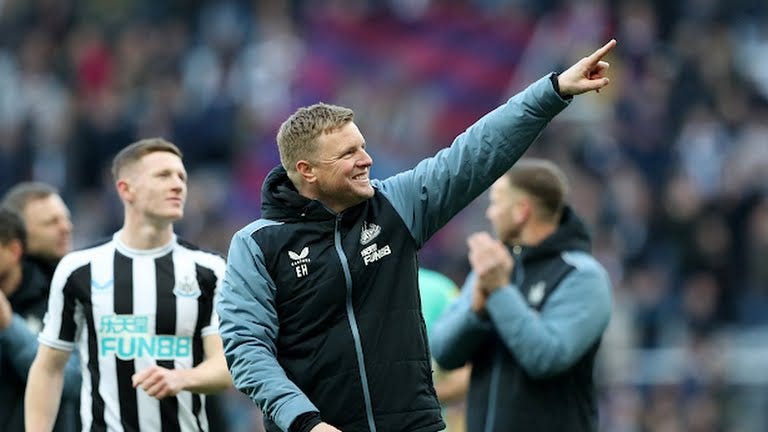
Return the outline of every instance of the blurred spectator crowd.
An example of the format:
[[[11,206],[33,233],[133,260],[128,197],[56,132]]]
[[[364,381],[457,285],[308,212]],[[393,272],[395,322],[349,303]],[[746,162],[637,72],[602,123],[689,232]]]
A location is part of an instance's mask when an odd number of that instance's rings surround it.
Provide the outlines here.
[[[38,179],[58,186],[74,213],[76,244],[85,245],[115,230],[122,217],[108,174],[111,158],[121,147],[142,137],[163,136],[181,146],[191,178],[187,213],[177,230],[185,237],[225,254],[233,231],[259,216],[260,184],[269,169],[279,162],[274,137],[279,123],[300,106],[322,101],[353,107],[374,159],[373,177],[384,177],[407,168],[446,145],[468,125],[537,78],[564,67],[614,36],[620,42],[610,60],[612,83],[604,92],[579,97],[544,133],[528,154],[552,159],[565,168],[572,183],[571,201],[592,227],[595,254],[610,271],[614,284],[614,314],[602,346],[599,374],[603,431],[766,431],[768,425],[768,196],[768,2],[755,0],[442,0],[214,1],[192,0],[0,0],[0,193],[20,180]],[[486,198],[481,198],[428,242],[422,254],[422,265],[444,272],[460,284],[467,270],[465,238],[471,232],[490,228],[483,216]],[[248,401],[230,404],[234,430],[252,430],[254,421]]]

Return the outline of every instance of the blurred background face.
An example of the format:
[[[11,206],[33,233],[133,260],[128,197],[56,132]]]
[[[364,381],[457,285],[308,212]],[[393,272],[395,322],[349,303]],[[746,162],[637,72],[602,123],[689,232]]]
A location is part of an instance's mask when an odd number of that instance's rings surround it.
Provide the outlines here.
[[[27,251],[29,255],[39,256],[50,259],[59,259],[71,250],[71,242],[72,226],[69,210],[59,195],[53,194],[45,198],[29,201],[24,208],[23,217],[27,232]]]
[[[518,240],[529,213],[529,201],[526,195],[518,189],[512,187],[505,175],[492,185],[490,189],[490,200],[489,205],[486,211],[486,216],[491,223],[499,239],[508,244],[513,243]]]
[[[0,241],[0,282],[8,275],[12,268],[20,263],[21,255],[21,244],[16,240],[12,240],[4,244]],[[6,284],[0,283],[3,288]],[[11,294],[7,292],[4,294]]]

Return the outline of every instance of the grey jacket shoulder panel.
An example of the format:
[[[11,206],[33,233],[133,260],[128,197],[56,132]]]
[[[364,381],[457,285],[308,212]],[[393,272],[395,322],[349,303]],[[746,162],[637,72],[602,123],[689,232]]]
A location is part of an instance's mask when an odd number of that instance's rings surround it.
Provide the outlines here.
[[[275,285],[267,271],[261,249],[252,237],[254,232],[280,223],[260,219],[235,233],[231,243],[226,270],[217,307],[220,320],[220,331],[224,345],[225,353],[235,386],[258,404],[266,416],[274,421],[282,430],[287,430],[295,418],[304,413],[318,410],[293,382],[286,375],[276,358],[275,342],[279,329],[279,324],[275,304]]]

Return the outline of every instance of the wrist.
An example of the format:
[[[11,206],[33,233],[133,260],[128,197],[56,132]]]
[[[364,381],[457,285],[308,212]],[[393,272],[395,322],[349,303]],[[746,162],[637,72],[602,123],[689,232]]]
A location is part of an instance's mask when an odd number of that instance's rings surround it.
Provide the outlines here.
[[[294,419],[289,428],[289,432],[307,432],[311,431],[314,427],[323,422],[318,412],[310,411],[312,412],[306,412],[300,415]]]
[[[510,282],[508,281],[501,281],[499,282],[488,286],[483,289],[483,293],[486,298],[486,299],[494,293],[500,290],[506,286],[510,284]]]
[[[567,100],[572,98],[573,96],[568,94],[564,94],[561,87],[560,78],[560,74],[556,72],[552,72],[549,77],[552,84],[554,90],[562,99]]]
[[[175,373],[178,380],[179,390],[188,391],[193,391],[197,386],[196,376],[194,372],[194,367],[189,369],[171,369],[171,373]]]

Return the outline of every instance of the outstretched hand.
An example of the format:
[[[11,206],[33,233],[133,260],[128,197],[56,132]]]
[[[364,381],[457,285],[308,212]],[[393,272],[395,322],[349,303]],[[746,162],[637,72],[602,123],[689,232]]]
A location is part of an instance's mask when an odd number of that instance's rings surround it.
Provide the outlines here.
[[[573,96],[594,90],[598,91],[609,84],[610,80],[605,74],[610,66],[608,62],[602,61],[603,57],[616,45],[616,40],[613,39],[606,44],[587,57],[582,58],[576,63],[565,71],[558,75],[558,83],[561,96]]]

